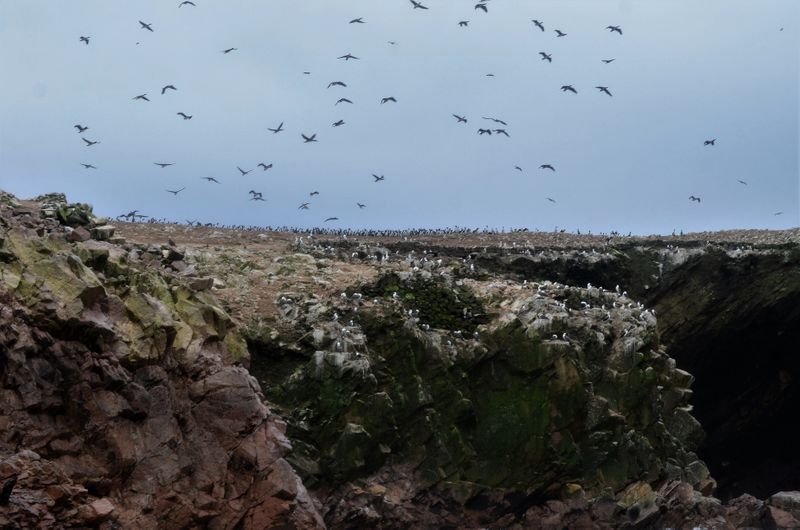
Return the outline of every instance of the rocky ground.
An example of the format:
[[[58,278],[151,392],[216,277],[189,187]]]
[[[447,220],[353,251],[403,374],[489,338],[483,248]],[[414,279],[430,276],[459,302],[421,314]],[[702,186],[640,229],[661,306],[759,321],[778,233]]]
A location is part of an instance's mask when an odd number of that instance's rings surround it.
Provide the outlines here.
[[[680,281],[674,272],[704,255],[742,262],[768,256],[790,261],[800,240],[800,230],[731,232],[643,238],[546,233],[483,234],[400,237],[343,237],[120,222],[109,225],[92,217],[90,208],[53,195],[26,202],[0,196],[0,349],[1,353],[0,484],[10,484],[7,499],[0,495],[0,525],[86,527],[336,528],[481,527],[506,528],[791,528],[800,525],[800,493],[785,492],[762,501],[746,494],[723,502],[714,497],[717,484],[697,451],[705,436],[692,408],[694,378],[669,357],[662,331],[678,329],[679,311],[666,309],[666,324],[660,322],[664,285]],[[774,293],[794,293],[793,286],[780,284]],[[693,302],[699,316],[706,306]]]

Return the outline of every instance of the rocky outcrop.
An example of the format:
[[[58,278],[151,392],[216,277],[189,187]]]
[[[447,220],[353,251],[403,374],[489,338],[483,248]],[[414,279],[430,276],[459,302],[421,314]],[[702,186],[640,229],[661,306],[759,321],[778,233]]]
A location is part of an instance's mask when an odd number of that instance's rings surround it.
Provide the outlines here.
[[[76,206],[64,215],[41,214],[41,204],[21,203],[6,195],[0,201],[0,483],[15,481],[6,506],[0,506],[0,526],[40,527],[115,526],[151,528],[262,528],[273,526],[316,528],[323,525],[311,498],[285,458],[291,447],[285,435],[285,424],[264,405],[258,384],[246,369],[250,355],[229,318],[208,291],[194,290],[187,279],[146,265],[132,247],[123,247],[104,241],[74,239],[61,223],[86,218]]]

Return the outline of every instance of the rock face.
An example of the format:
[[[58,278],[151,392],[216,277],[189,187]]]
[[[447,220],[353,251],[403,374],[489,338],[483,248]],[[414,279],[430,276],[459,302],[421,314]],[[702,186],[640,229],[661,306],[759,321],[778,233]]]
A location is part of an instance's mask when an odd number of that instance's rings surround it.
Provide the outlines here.
[[[0,506],[0,526],[59,527],[110,525],[149,528],[265,528],[271,526],[314,528],[324,526],[309,495],[285,458],[291,447],[285,435],[285,424],[263,404],[259,386],[246,369],[250,356],[228,317],[209,293],[191,290],[185,280],[147,266],[124,248],[98,241],[68,243],[66,230],[53,218],[40,218],[36,209],[5,196],[0,202],[0,485],[17,478],[7,506]],[[75,207],[60,222],[84,218]]]

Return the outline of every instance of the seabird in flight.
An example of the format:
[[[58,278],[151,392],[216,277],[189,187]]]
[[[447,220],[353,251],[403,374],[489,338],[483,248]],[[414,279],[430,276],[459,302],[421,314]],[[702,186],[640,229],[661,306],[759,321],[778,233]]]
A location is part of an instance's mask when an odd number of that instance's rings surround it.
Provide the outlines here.
[[[184,5],[191,5],[196,7],[196,4],[195,4],[189,0],[185,0],[179,4],[179,8],[183,6]]]
[[[704,146],[715,146],[716,137],[715,139],[707,140],[704,141]]]
[[[319,192],[315,190],[315,191],[310,192],[309,195],[310,196],[314,196],[319,195]]]
[[[542,60],[546,60],[551,63],[552,61],[552,57],[546,53],[544,52],[539,52],[539,53],[542,57],[541,61]]]
[[[307,135],[301,133],[301,135],[305,143],[317,142],[316,138],[316,134],[312,134],[311,136],[305,136]]]
[[[385,179],[384,175],[381,175],[379,176],[375,174],[372,174],[375,183],[379,182],[380,181],[384,181]]]
[[[566,92],[566,91],[570,91],[576,94],[577,94],[577,92],[575,88],[571,85],[564,85],[561,87],[561,91]]]
[[[139,21],[140,24],[142,29],[146,29],[150,31],[151,32],[153,32],[153,30],[151,27],[151,25],[152,23],[149,24],[141,21]]]
[[[89,40],[90,38],[91,37],[81,36],[79,37],[79,41],[83,42],[87,45],[89,44]]]
[[[80,163],[86,168],[84,169],[97,169],[96,167],[91,164]]]
[[[185,190],[185,187],[182,188],[177,190],[170,190],[168,189],[164,191],[166,191],[173,194],[175,196],[182,191]]]
[[[283,128],[284,122],[281,122],[277,128],[268,128],[269,131],[273,132],[273,134],[280,132],[284,130]]]
[[[252,172],[252,170],[248,170],[246,171],[241,168],[238,165],[237,167],[238,171],[240,172],[242,176],[245,176],[251,172]]]
[[[521,172],[524,170],[519,166],[515,166],[515,169]]]
[[[505,126],[507,126],[507,124],[505,121],[498,119],[490,117],[482,117],[482,119],[493,121],[493,122],[501,124]]]
[[[176,114],[180,116],[185,120],[187,120],[192,119],[192,115],[188,115],[182,112],[177,112]]]
[[[366,205],[365,204],[359,203],[357,201],[357,205],[359,209],[362,209],[366,207]]]
[[[488,9],[485,3],[479,3],[474,6],[474,10],[481,9],[486,13],[488,13]]]
[[[421,3],[414,0],[410,0],[410,1],[413,5],[413,8],[416,9],[422,9],[427,10],[428,8]]]
[[[746,181],[742,180],[736,180],[740,183],[747,186],[749,184]]]
[[[303,203],[298,207],[298,209],[302,209],[307,210],[309,209],[309,203],[307,202]]]
[[[597,89],[601,92],[605,93],[609,96],[613,96],[612,95],[608,89],[608,87],[600,86],[596,86]]]
[[[131,98],[134,100],[138,100],[151,101],[147,98],[147,94],[142,94]]]
[[[494,133],[498,134],[502,134],[506,136],[506,137],[510,137],[510,136],[505,129],[494,129]]]
[[[338,217],[330,217],[328,218],[327,218],[323,221],[325,222],[338,220]]]
[[[619,33],[621,35],[623,34],[620,26],[614,26],[610,25],[605,29],[609,29],[612,33],[615,32]]]
[[[174,165],[174,163],[153,163],[156,165],[160,166],[161,168],[165,168],[169,166]]]
[[[359,58],[349,53],[348,53],[344,55],[337,58],[339,59],[343,59],[346,61],[348,61],[352,59],[355,60],[359,60]]]
[[[260,163],[256,166],[259,167],[261,167],[263,171],[266,171],[272,168],[273,166],[273,164],[272,163],[268,164]]]
[[[165,86],[161,89],[161,94],[164,95],[165,91],[169,89],[177,91],[176,87],[175,86],[170,84]]]
[[[220,182],[213,177],[201,177],[204,179],[210,182],[213,182],[218,183]]]
[[[365,23],[362,17],[360,17],[349,21],[349,24],[355,24],[353,23],[363,24]]]
[[[328,84],[327,88],[331,88],[333,86],[338,86],[347,87],[347,86],[344,82],[340,81],[333,81]]]
[[[345,121],[341,119],[333,123],[332,124],[333,127],[338,127],[345,124]]]
[[[542,164],[541,166],[540,164],[540,169],[548,169],[554,172],[555,172],[555,168],[550,164]]]
[[[390,96],[391,97],[383,97],[380,102],[380,104],[383,104],[388,102],[392,102],[396,103],[397,101],[394,97]]]
[[[555,203],[557,202],[553,199],[549,197],[547,197],[547,200],[553,203]]]
[[[82,137],[82,139],[87,145],[87,147],[100,143],[100,141],[94,141],[86,140],[88,139]]]
[[[557,30],[553,30],[557,33],[557,37],[562,37],[568,35],[560,30],[556,29]]]
[[[701,198],[693,195],[689,197],[690,200],[696,202],[700,203],[701,202]]]
[[[461,27],[468,27],[469,21],[463,20],[465,21],[462,21],[458,22],[458,25]]]
[[[485,129],[479,128],[478,130],[478,134],[481,135],[487,134],[490,135],[492,134],[492,130],[490,129]]]
[[[451,115],[457,119],[457,123],[467,123],[468,121],[466,117],[464,117],[454,114]]]
[[[538,21],[540,20],[533,19],[532,21],[543,33],[545,30],[545,29],[542,22]]]
[[[612,58],[610,59],[601,59],[602,62],[606,64],[609,64],[615,60],[616,59]]]
[[[224,50],[221,50],[221,53],[226,54],[228,54],[232,52],[233,51],[237,51],[238,49],[239,48],[232,47]]]
[[[337,105],[340,103],[347,103],[351,104],[354,103],[350,100],[346,98],[341,98],[334,104]]]
[[[88,130],[89,127],[87,125],[86,127],[79,124],[72,126],[77,129],[79,133],[83,133],[84,131]]]

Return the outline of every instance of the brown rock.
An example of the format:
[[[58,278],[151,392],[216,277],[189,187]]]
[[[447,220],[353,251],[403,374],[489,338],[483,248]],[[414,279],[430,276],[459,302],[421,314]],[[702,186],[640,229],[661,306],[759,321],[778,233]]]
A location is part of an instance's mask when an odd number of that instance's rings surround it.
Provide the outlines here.
[[[67,234],[66,239],[71,242],[83,242],[88,240],[91,238],[91,234],[88,230],[81,226],[78,226]]]

